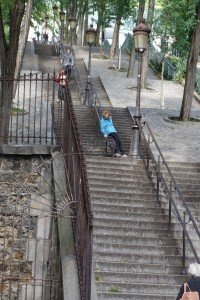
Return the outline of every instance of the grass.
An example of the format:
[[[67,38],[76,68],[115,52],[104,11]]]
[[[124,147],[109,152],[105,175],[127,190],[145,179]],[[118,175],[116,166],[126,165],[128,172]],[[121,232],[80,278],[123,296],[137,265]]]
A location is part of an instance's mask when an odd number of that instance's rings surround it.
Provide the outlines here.
[[[12,115],[22,114],[26,114],[27,112],[23,109],[12,107],[11,110]]]
[[[103,282],[103,277],[100,275],[96,275],[95,277],[95,281],[100,283]]]
[[[120,292],[119,288],[117,287],[110,286],[112,287],[109,287],[108,291],[113,293],[117,292],[115,293]]]
[[[169,118],[169,120],[182,122],[184,121],[180,121],[179,117],[177,116],[172,116],[167,118]],[[189,118],[189,120],[187,121],[192,122],[200,122],[200,119],[193,118]]]

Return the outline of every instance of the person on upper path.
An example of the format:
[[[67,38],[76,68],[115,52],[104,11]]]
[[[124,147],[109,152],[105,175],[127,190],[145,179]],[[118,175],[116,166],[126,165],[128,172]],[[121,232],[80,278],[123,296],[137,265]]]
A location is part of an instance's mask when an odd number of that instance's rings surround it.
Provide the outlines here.
[[[188,270],[188,272],[191,276],[191,277],[187,283],[191,291],[195,291],[199,293],[199,300],[200,298],[200,264],[195,263],[191,263],[190,266]],[[181,300],[184,292],[184,284],[183,284],[180,289],[179,293],[176,299],[177,300]]]
[[[69,77],[67,78],[70,79],[71,75],[72,68],[74,64],[74,60],[73,55],[70,50],[69,48],[66,53],[63,55],[62,62],[63,65],[65,70],[65,74]]]
[[[127,157],[127,156],[124,151],[119,137],[115,128],[113,124],[111,115],[109,110],[104,110],[100,121],[100,129],[106,139],[109,135],[110,136],[114,139],[116,146],[115,150],[114,151],[114,155],[112,156],[119,157]]]

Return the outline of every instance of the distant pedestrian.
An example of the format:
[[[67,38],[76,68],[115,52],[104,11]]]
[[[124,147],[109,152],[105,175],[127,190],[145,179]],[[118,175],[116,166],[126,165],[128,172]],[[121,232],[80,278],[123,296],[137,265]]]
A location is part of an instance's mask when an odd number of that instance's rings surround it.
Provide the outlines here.
[[[106,139],[109,135],[110,136],[114,139],[116,146],[115,150],[114,151],[114,157],[127,157],[127,156],[124,151],[119,137],[115,128],[113,124],[111,115],[109,110],[104,110],[102,114],[102,117],[100,121],[100,125],[101,131]]]
[[[48,33],[45,32],[43,33],[44,43],[48,43]]]
[[[36,31],[37,41],[39,41],[40,36],[40,32],[38,31]]]
[[[73,65],[74,65],[74,60],[73,55],[70,50],[69,48],[66,53],[63,55],[62,62],[63,65],[65,70],[65,74],[67,74],[68,78],[69,79],[70,79]]]
[[[194,299],[199,300],[200,298],[200,264],[194,263],[192,264],[190,264],[190,266],[188,270],[188,272],[191,276],[191,277],[187,283],[188,286],[186,290],[189,292],[189,288],[191,292],[198,292],[195,297],[195,295],[190,299],[196,300]],[[184,284],[183,284],[180,289],[178,296],[177,296],[176,300],[180,300],[189,299],[191,298],[185,298],[183,297],[184,293]]]

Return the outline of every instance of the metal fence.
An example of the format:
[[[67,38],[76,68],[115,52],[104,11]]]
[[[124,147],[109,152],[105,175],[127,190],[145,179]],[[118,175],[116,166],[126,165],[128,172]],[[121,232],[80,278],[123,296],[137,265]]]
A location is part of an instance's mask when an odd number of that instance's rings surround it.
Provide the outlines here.
[[[64,154],[66,158],[66,165],[71,191],[70,191],[73,201],[74,201],[70,208],[73,213],[73,224],[75,243],[81,291],[81,300],[91,300],[91,284],[92,262],[92,234],[93,226],[92,221],[93,219],[91,209],[89,189],[87,178],[86,164],[83,149],[81,145],[80,136],[70,93],[67,87],[65,91],[64,113],[65,117],[64,122],[63,134],[64,138]]]
[[[0,112],[0,122],[6,116],[9,123],[5,124],[1,124],[1,131],[0,138],[1,144],[30,144],[51,145],[61,142],[61,136],[62,128],[61,130],[62,123],[61,119],[62,113],[62,103],[57,96],[57,87],[54,80],[55,74],[31,73],[22,75],[13,81],[16,86],[16,91],[10,106],[7,99],[2,100],[3,98],[2,94],[3,86],[10,80],[6,78],[0,78],[0,95],[2,104],[2,108]]]

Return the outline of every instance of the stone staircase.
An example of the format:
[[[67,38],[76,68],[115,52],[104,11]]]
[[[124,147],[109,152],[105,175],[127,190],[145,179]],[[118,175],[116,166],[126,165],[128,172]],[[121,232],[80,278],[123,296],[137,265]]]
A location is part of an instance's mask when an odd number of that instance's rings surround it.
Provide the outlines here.
[[[133,162],[130,157],[117,159],[109,156],[105,157],[105,141],[100,131],[98,118],[94,107],[84,107],[76,103],[74,107],[81,136],[81,140],[85,151],[94,220],[93,266],[95,277],[98,299],[131,299],[138,300],[145,299],[154,300],[175,299],[182,284],[188,277],[180,275],[182,270],[181,243],[182,229],[174,219],[169,232],[167,210],[167,200],[161,190],[163,205],[158,207],[156,199],[155,183],[148,178],[143,160]],[[107,99],[103,106],[111,109],[113,121],[120,137],[126,153],[128,154],[132,135],[132,119],[126,109],[112,108],[101,83],[94,77],[93,82],[98,95],[101,94],[100,100]],[[179,163],[170,166],[174,173],[181,174],[180,178],[187,178],[188,165],[184,175]],[[197,178],[192,184],[195,191],[192,194],[197,198],[198,184]],[[188,183],[186,194],[189,201],[191,193],[190,189],[192,183]],[[186,189],[185,182],[179,179],[180,188]],[[86,79],[85,69],[82,65],[81,70],[82,78]],[[192,212],[199,206],[196,202],[191,208]]]
[[[181,258],[178,250],[176,241],[168,230],[167,218],[164,214],[164,210],[160,207],[156,207],[156,195],[154,187],[149,181],[146,174],[145,167],[142,161],[133,163],[130,158],[122,159],[87,155],[87,164],[90,190],[94,215],[94,234],[93,257],[93,265],[99,299],[132,299],[136,300],[147,299],[174,299],[177,294],[179,287],[186,278],[180,275],[181,269]]]
[[[100,132],[98,120],[94,107],[85,107],[75,105],[75,109],[83,146],[85,150],[94,221],[93,265],[98,295],[98,299],[132,299],[136,300],[147,299],[153,300],[158,299],[173,299],[177,296],[180,285],[186,280],[186,276],[180,275],[182,263],[180,254],[174,234],[168,230],[168,219],[162,207],[157,207],[156,198],[156,193],[153,182],[149,181],[143,161],[134,162],[129,158],[116,158],[104,156],[105,150],[105,142]],[[121,138],[124,149],[128,154],[132,132],[132,120],[127,110],[119,108],[111,108],[114,123]],[[176,232],[181,230],[175,225]]]

